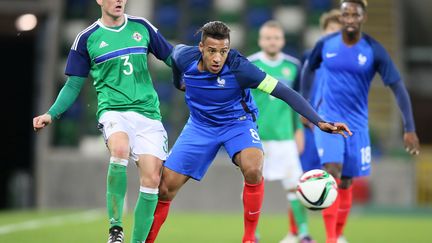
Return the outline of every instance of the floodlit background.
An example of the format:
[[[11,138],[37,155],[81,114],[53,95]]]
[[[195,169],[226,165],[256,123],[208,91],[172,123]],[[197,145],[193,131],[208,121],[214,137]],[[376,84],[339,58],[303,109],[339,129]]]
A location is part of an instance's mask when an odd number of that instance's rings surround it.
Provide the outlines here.
[[[95,0],[0,0],[0,28],[2,88],[1,95],[3,130],[2,158],[0,164],[0,238],[8,234],[5,215],[12,211],[43,210],[82,210],[103,209],[105,205],[105,179],[109,155],[97,129],[95,120],[96,100],[90,78],[76,103],[52,126],[36,135],[32,129],[32,117],[47,111],[66,79],[63,73],[68,52],[77,34],[100,17],[100,9]],[[373,147],[373,175],[369,178],[359,178],[355,183],[353,215],[362,215],[368,212],[396,212],[419,213],[427,217],[430,225],[432,220],[432,116],[432,28],[431,1],[415,0],[369,0],[368,19],[364,31],[376,38],[384,45],[401,71],[411,96],[418,135],[422,144],[420,157],[410,157],[403,151],[401,118],[393,96],[377,76],[370,93],[370,129]],[[257,43],[258,27],[267,20],[275,19],[281,22],[286,32],[286,52],[301,59],[304,50],[312,47],[320,34],[318,20],[322,13],[337,6],[337,1],[322,0],[128,0],[126,12],[149,19],[172,44],[181,43],[198,44],[198,37],[193,34],[203,24],[212,20],[222,20],[232,28],[232,47],[239,49],[246,56],[258,51]],[[181,191],[173,204],[172,211],[186,214],[190,212],[221,213],[241,212],[240,193],[242,186],[241,174],[230,162],[227,156],[222,151],[201,183],[190,181]],[[171,147],[189,115],[181,93],[173,88],[169,67],[152,57],[150,63],[154,83],[160,97],[163,122],[169,134]],[[287,203],[281,187],[278,183],[267,183],[264,213],[280,216],[279,222],[286,224],[284,217]],[[132,162],[129,167],[128,208],[133,208],[138,190],[138,177]],[[315,215],[316,225],[321,226],[319,215]],[[12,238],[7,242],[25,242]],[[51,211],[43,217],[57,214]]]

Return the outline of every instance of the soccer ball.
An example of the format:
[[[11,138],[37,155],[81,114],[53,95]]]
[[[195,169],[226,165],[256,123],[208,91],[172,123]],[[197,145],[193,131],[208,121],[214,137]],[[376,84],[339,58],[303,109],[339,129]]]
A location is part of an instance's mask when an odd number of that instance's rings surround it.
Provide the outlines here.
[[[335,180],[332,175],[323,170],[318,169],[314,169],[306,172],[301,176],[297,186],[296,194],[303,205],[307,208],[311,210],[321,210],[327,208],[333,204],[337,197],[338,193],[337,188],[337,184]]]

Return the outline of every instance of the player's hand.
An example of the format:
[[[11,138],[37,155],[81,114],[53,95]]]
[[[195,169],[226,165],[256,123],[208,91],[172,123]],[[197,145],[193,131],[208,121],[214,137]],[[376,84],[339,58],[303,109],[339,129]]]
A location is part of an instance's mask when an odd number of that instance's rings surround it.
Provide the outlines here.
[[[337,122],[333,123],[329,122],[319,122],[318,125],[321,130],[325,132],[336,134],[339,134],[346,138],[347,138],[347,134],[350,136],[352,136],[352,132],[351,132],[346,124]]]
[[[416,133],[414,132],[405,132],[403,137],[406,151],[412,155],[418,155],[420,151],[418,150],[420,149],[419,140]]]
[[[33,125],[34,131],[38,131],[42,129],[48,125],[52,123],[52,119],[51,115],[50,115],[46,113],[46,114],[41,115],[33,118]]]

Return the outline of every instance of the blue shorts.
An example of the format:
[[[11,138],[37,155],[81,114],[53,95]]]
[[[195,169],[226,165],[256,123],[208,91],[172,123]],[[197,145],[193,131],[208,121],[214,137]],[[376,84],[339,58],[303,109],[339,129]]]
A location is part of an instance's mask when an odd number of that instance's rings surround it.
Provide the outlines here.
[[[343,138],[341,135],[325,133],[317,129],[314,131],[316,144],[320,158],[321,164],[332,163],[343,163],[342,176],[353,177],[367,176],[370,175],[371,167],[371,150],[369,134],[368,130],[358,131],[352,131],[353,135],[347,138]]]
[[[304,130],[305,141],[305,145],[304,150],[300,157],[302,168],[304,172],[314,169],[321,169],[322,167],[320,160],[315,142],[314,134],[314,130],[305,127],[303,130]]]
[[[164,164],[164,166],[176,172],[190,177],[198,181],[202,179],[211,163],[212,163],[219,149],[223,146],[229,155],[231,159],[239,152],[246,148],[253,147],[263,150],[260,138],[257,132],[256,123],[250,120],[245,120],[223,126],[213,126],[203,125],[195,122],[190,117],[188,121],[174,145]]]

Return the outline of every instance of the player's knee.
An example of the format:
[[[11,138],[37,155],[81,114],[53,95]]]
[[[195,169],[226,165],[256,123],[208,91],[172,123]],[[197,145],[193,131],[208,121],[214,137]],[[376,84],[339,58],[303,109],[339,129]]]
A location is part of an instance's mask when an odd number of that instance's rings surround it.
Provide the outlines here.
[[[256,184],[262,181],[262,168],[257,166],[253,166],[253,167],[246,168],[243,172],[244,178],[246,183],[251,184]]]
[[[342,175],[341,181],[339,187],[342,189],[348,189],[352,184],[352,178],[350,177],[343,177]]]
[[[160,182],[160,178],[161,178],[159,173],[157,174],[156,173],[149,175],[145,175],[141,176],[140,181],[140,185],[145,187],[156,188],[158,187]]]
[[[128,158],[129,156],[130,151],[128,145],[118,145],[116,146],[112,146],[110,149],[111,156],[121,158]]]
[[[330,174],[336,179],[341,178],[341,173],[342,169],[340,168],[339,168],[338,164],[334,163],[328,163],[330,164],[325,164],[325,170]]]
[[[159,187],[159,200],[166,201],[170,201],[174,199],[176,193],[175,192],[175,191],[168,189],[170,188],[163,184],[162,183]]]

